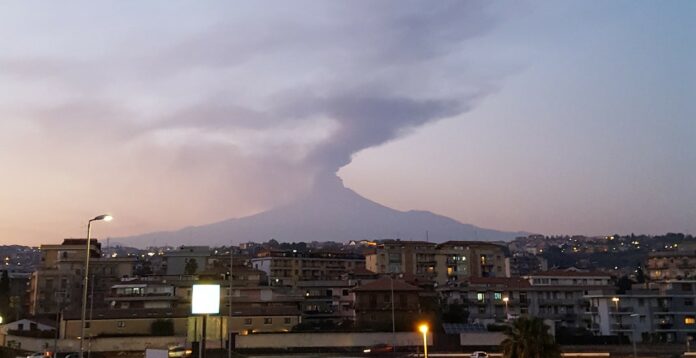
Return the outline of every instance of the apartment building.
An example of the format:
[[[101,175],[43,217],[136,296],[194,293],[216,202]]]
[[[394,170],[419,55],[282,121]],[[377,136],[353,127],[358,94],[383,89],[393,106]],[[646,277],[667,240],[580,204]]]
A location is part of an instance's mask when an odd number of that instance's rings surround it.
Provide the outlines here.
[[[620,295],[605,291],[593,291],[585,296],[589,303],[586,315],[590,317],[590,328],[594,334],[609,336],[625,336],[638,342],[665,343],[684,342],[688,339],[696,340],[696,280],[670,280],[666,281],[650,283],[647,288],[634,286],[632,290]]]
[[[175,250],[165,251],[162,257],[161,268],[159,269],[167,275],[191,275],[206,270],[208,259],[211,255],[210,248],[207,246],[180,246]]]
[[[365,259],[362,255],[351,253],[323,252],[305,252],[274,250],[266,250],[259,253],[257,257],[251,259],[251,263],[254,268],[265,272],[268,279],[268,284],[275,286],[289,286],[296,287],[299,281],[316,280],[338,280],[346,272],[365,267]]]
[[[408,277],[412,275],[420,281],[431,282],[443,285],[467,281],[471,277],[509,277],[508,261],[506,260],[507,250],[504,246],[486,242],[472,241],[449,241],[441,244],[419,241],[386,240],[377,245],[366,256],[366,268],[377,273],[398,273]]]
[[[648,276],[652,281],[696,278],[696,251],[665,251],[661,252],[652,252],[648,255],[646,268]]]
[[[556,270],[524,277],[471,277],[467,284],[443,286],[438,288],[438,292],[443,300],[449,304],[462,304],[469,313],[469,320],[474,323],[487,323],[499,322],[522,315],[531,315],[554,321],[557,326],[584,327],[589,325],[583,316],[588,303],[584,297],[591,289],[607,289],[612,288],[609,275],[597,272],[581,272]]]
[[[411,330],[413,325],[417,320],[420,308],[419,297],[420,288],[409,284],[403,281],[389,278],[383,278],[357,286],[353,290],[355,297],[355,322],[358,327],[377,329],[387,329],[392,327],[392,317],[397,328]]]
[[[355,285],[355,282],[350,280],[320,280],[318,281],[302,281],[298,283],[298,288],[300,292],[304,292],[304,299],[300,304],[304,322],[323,322],[330,321],[336,324],[340,324],[345,321],[354,321],[355,317],[354,305],[355,301],[355,295],[352,289]]]
[[[162,281],[155,281],[131,280],[111,286],[110,294],[105,298],[110,307],[116,309],[172,309],[177,307],[182,298],[175,296],[175,288],[172,284],[166,283],[166,280]]]
[[[81,305],[86,246],[86,239],[65,239],[61,245],[41,245],[41,263],[32,274],[29,287],[29,312],[33,315],[54,315],[63,310],[78,309]],[[90,281],[89,296],[95,307],[103,307],[105,303],[105,296],[109,291],[112,285],[117,282],[123,277],[127,277],[132,275],[135,258],[131,257],[113,258],[101,258],[101,245],[96,239],[92,239],[90,251]]]

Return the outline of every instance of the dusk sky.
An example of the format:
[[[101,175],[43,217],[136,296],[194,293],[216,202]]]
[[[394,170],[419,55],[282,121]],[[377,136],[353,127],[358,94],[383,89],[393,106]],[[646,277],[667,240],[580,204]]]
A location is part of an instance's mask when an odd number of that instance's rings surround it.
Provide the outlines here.
[[[38,245],[83,236],[88,218],[111,212],[116,220],[95,227],[95,237],[120,236],[198,225],[252,214],[293,201],[336,172],[346,186],[376,202],[401,210],[427,210],[482,227],[549,234],[696,233],[696,1],[500,1],[293,1],[245,2],[181,1],[91,1],[49,2],[17,1],[0,3],[0,244]]]

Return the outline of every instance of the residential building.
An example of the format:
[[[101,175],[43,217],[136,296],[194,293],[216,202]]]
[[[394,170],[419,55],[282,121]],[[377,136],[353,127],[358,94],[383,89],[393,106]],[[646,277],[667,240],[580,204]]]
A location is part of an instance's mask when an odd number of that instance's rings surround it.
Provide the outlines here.
[[[652,252],[648,254],[647,263],[646,267],[649,279],[653,281],[696,278],[696,251],[660,251],[658,252]]]
[[[106,299],[110,307],[116,309],[168,309],[176,308],[178,303],[182,298],[175,296],[175,288],[172,284],[166,283],[166,280],[161,281],[143,280],[129,280],[112,286],[110,294]]]
[[[502,245],[487,242],[471,241],[450,241],[440,244],[418,241],[386,240],[375,246],[366,256],[366,268],[377,273],[397,273],[407,277],[413,277],[420,282],[429,282],[444,285],[467,281],[471,277],[509,277],[509,268],[506,260],[507,248]]]
[[[351,288],[355,286],[355,281],[345,280],[331,280],[323,281],[302,281],[298,283],[298,289],[304,293],[304,299],[301,303],[301,309],[303,316],[303,321],[307,323],[331,321],[336,324],[340,324],[346,321],[354,321],[355,317],[354,308],[355,296]]]
[[[190,275],[207,270],[207,260],[211,255],[209,246],[181,246],[175,250],[165,251],[162,260],[162,269],[166,275]]]
[[[63,310],[72,310],[81,307],[86,245],[86,239],[65,239],[61,245],[44,245],[40,246],[41,256],[41,262],[38,268],[32,274],[29,289],[29,313],[33,315],[54,315]],[[90,254],[90,282],[89,295],[93,306],[99,308],[105,305],[105,297],[113,284],[118,282],[123,277],[128,277],[132,275],[135,258],[131,257],[115,258],[101,258],[101,246],[97,240],[92,239]]]
[[[557,326],[584,327],[588,325],[582,314],[586,311],[587,303],[584,297],[590,289],[605,289],[614,288],[610,284],[610,275],[598,272],[583,272],[555,270],[524,277],[471,277],[467,284],[440,286],[438,291],[443,301],[449,304],[461,304],[469,313],[469,322],[486,324],[502,321],[522,315],[531,315],[555,322]]]
[[[177,336],[185,336],[188,328],[188,318],[190,314],[190,309],[133,309],[123,310],[99,309],[91,312],[88,316],[85,337],[114,336],[145,336],[153,334],[153,323],[159,321],[171,321],[173,326],[173,333]],[[80,325],[81,319],[80,310],[64,312],[61,318],[60,338],[75,339],[81,335]]]
[[[365,262],[364,256],[352,253],[330,252],[305,252],[277,250],[266,250],[259,253],[257,257],[250,259],[253,268],[265,271],[270,285],[279,286],[297,286],[298,282],[310,280],[338,280],[345,272],[360,268],[364,268]]]
[[[473,277],[510,277],[509,262],[506,258],[509,254],[505,246],[489,242],[473,241],[448,241],[436,246],[438,259],[437,272],[437,282],[439,285],[456,282],[464,282]]]
[[[242,335],[254,333],[271,333],[290,332],[294,326],[302,323],[302,314],[296,307],[284,306],[270,306],[268,307],[248,307],[234,310],[231,319],[231,323],[232,331]],[[231,318],[226,316],[222,318],[226,321]]]
[[[623,294],[617,294],[605,291],[592,291],[584,297],[590,302],[586,313],[590,318],[591,324],[590,328],[594,334],[609,336],[626,336],[639,342],[663,343],[684,342],[688,339],[696,339],[696,280],[669,280],[651,283],[646,288],[635,287]]]
[[[373,329],[383,329],[392,328],[392,321],[398,329],[410,329],[420,312],[419,293],[421,289],[403,281],[389,278],[383,278],[352,288],[355,295],[355,308],[356,326],[361,327],[369,327]]]

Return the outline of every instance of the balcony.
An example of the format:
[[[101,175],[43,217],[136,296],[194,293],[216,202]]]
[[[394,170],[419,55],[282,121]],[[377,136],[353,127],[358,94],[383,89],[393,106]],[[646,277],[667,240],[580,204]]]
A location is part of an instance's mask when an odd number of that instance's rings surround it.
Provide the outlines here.
[[[610,328],[611,331],[622,331],[629,330],[629,331],[633,330],[633,325],[629,322],[621,322],[617,323],[611,323]]]

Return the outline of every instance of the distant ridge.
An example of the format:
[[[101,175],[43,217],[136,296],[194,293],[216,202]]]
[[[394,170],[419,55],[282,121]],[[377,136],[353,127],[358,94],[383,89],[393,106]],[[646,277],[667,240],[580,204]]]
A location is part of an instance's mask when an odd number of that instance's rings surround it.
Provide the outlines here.
[[[148,233],[134,236],[112,239],[124,245],[142,247],[153,245],[178,245],[185,244],[208,245],[225,245],[252,241],[259,242],[275,239],[281,242],[314,241],[331,241],[346,242],[350,240],[398,238],[405,240],[426,240],[426,231],[431,242],[442,242],[451,240],[507,241],[529,233],[521,232],[507,232],[481,228],[426,211],[399,211],[382,205],[365,198],[344,186],[339,178],[333,180],[323,181],[310,194],[287,205],[242,218],[226,220],[206,225],[187,227],[176,231]]]

